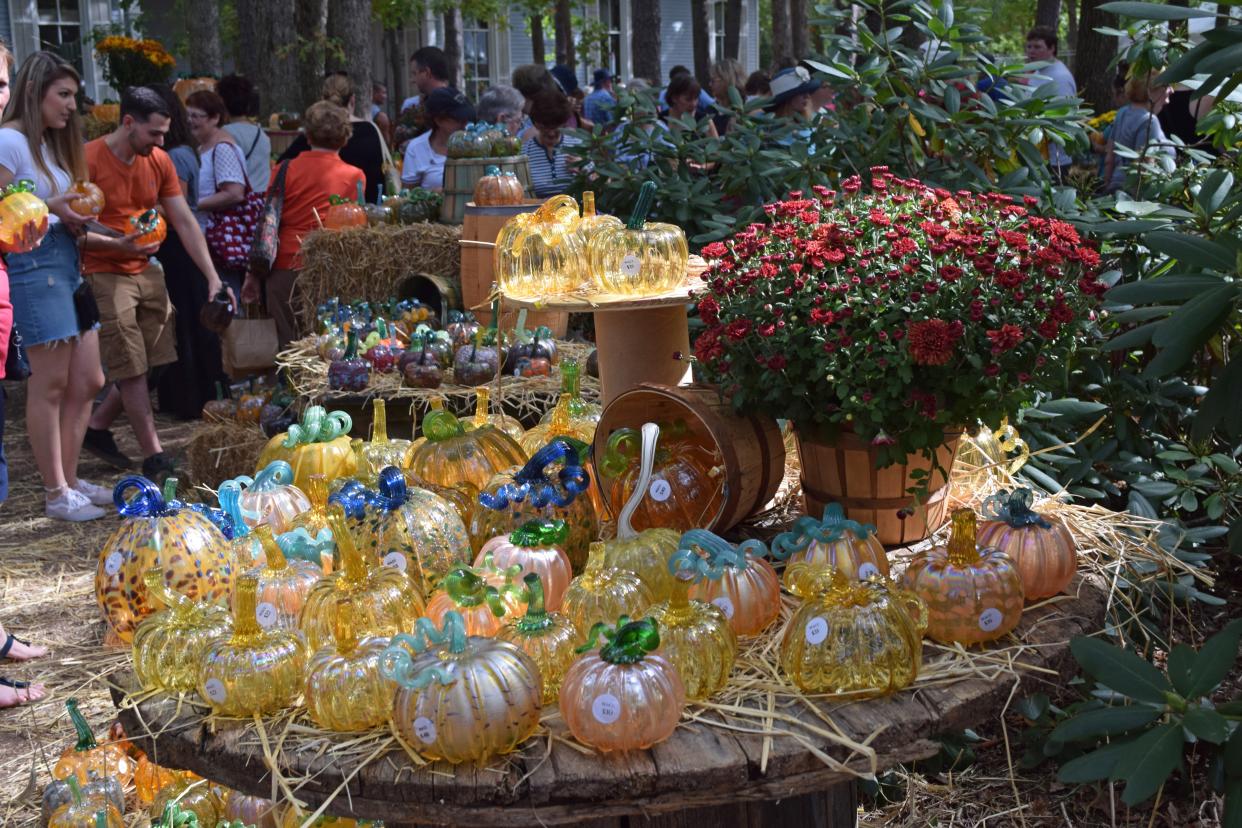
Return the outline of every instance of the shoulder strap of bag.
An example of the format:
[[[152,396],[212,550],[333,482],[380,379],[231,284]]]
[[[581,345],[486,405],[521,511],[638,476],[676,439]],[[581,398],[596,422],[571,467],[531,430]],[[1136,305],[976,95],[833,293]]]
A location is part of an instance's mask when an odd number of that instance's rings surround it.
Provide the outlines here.
[[[258,139],[262,136],[263,131],[262,127],[255,124],[256,132],[250,148],[246,151],[245,156],[248,162],[249,157],[257,146]]]

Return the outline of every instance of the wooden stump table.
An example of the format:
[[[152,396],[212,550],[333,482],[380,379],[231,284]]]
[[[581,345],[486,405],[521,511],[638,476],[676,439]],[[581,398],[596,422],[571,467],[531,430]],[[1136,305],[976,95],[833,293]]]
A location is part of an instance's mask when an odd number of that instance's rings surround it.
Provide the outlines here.
[[[1020,678],[1026,691],[1064,682],[1073,672],[1068,644],[1074,636],[1094,633],[1103,627],[1104,594],[1081,577],[1071,586],[1076,592],[1027,611],[1014,634],[1024,647],[1011,670],[996,668],[998,679],[968,678],[919,686],[884,698],[865,700],[819,697],[813,702],[779,698],[773,708],[776,730],[797,730],[795,720],[868,744],[875,753],[874,767],[825,738],[777,736],[685,721],[669,740],[650,749],[621,755],[595,754],[565,740],[565,727],[554,709],[545,714],[546,733],[530,740],[521,751],[482,767],[436,763],[419,766],[398,746],[369,761],[356,749],[344,750],[339,742],[321,738],[280,754],[282,777],[299,780],[296,795],[314,809],[333,796],[328,813],[383,820],[387,826],[449,825],[468,826],[585,824],[599,828],[638,825],[786,826],[801,825],[853,826],[857,817],[853,774],[827,764],[816,751],[865,774],[936,754],[936,734],[971,727],[999,716]],[[128,694],[138,691],[132,674],[121,674],[112,689],[126,731],[159,765],[187,769],[250,795],[271,796],[272,781],[259,736],[248,722],[204,721],[201,708],[159,694],[131,704]],[[279,752],[281,735],[272,724],[263,735],[274,753]]]

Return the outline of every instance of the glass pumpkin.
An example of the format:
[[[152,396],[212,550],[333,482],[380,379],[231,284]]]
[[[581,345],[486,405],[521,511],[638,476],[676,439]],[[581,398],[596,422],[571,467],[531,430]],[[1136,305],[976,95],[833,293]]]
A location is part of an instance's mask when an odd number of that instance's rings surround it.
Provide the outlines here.
[[[159,245],[164,241],[167,235],[167,224],[159,211],[154,208],[151,208],[130,218],[130,224],[134,232],[141,234],[134,239],[134,243],[139,246]]]
[[[136,796],[140,805],[148,808],[154,801],[159,792],[167,785],[175,782],[178,776],[185,772],[159,766],[144,755],[138,759],[133,779]]]
[[[400,469],[391,466],[381,470],[375,508],[369,511],[366,520],[366,534],[373,538],[373,548],[385,565],[394,566],[407,574],[424,595],[430,595],[454,566],[469,563],[471,546],[465,525],[451,503],[428,490],[408,487]]]
[[[426,758],[454,763],[482,760],[514,750],[537,729],[541,713],[542,681],[536,663],[515,645],[492,639],[467,636],[465,624],[457,612],[448,612],[440,631],[427,618],[419,619],[414,635],[396,635],[381,664],[384,674],[400,685],[393,708],[393,722],[405,741]]]
[[[596,542],[591,544],[587,566],[582,574],[572,581],[564,596],[562,611],[574,624],[584,638],[594,625],[624,615],[633,617],[643,614],[654,602],[651,592],[641,579],[632,572],[606,565],[604,543]]]
[[[71,777],[66,781],[71,800],[58,806],[47,819],[46,825],[50,828],[123,828],[124,824],[121,811],[107,795],[96,790],[88,794],[75,778]]]
[[[358,466],[354,474],[355,478],[370,486],[376,485],[380,471],[389,466],[401,467],[411,444],[409,440],[389,438],[388,433],[385,401],[378,397],[373,400],[373,420],[371,440],[363,444],[362,456],[356,460]]]
[[[248,828],[279,828],[279,810],[273,801],[260,797],[248,795],[236,790],[230,790],[226,798],[222,820],[239,822]]]
[[[365,209],[360,203],[343,198],[333,193],[329,198],[329,206],[323,218],[323,225],[325,229],[336,230],[367,226],[368,221]]]
[[[216,786],[192,774],[180,773],[175,780],[160,790],[147,812],[152,816],[160,819],[164,824],[172,826],[185,825],[189,827],[183,817],[192,815],[196,818],[199,826],[216,825],[223,815],[224,803]],[[183,815],[179,820],[177,814]]]
[[[79,785],[87,785],[95,778],[114,778],[124,787],[129,785],[137,764],[118,743],[98,744],[89,724],[79,710],[76,699],[70,698],[64,703],[76,735],[76,742],[63,752],[52,770],[52,777],[57,780],[64,780],[73,775]]]
[[[241,516],[246,526],[252,529],[262,524],[268,524],[276,534],[290,530],[294,517],[310,508],[310,501],[306,494],[294,484],[294,470],[285,460],[273,460],[253,477],[241,476],[228,482],[236,483],[240,488],[239,506]]]
[[[287,557],[295,557],[320,564],[324,575],[333,571],[334,543],[328,518],[328,506],[329,490],[327,478],[322,474],[310,474],[305,488],[311,506],[292,520],[290,531],[277,538]],[[291,546],[299,529],[306,536],[297,540],[298,546]],[[307,555],[313,555],[313,560]]]
[[[500,471],[524,463],[526,458],[521,449],[507,434],[489,425],[467,432],[455,416],[444,410],[433,410],[423,419],[423,431],[428,441],[415,451],[407,469],[419,479],[438,485],[451,487],[464,482],[481,489]]]
[[[597,213],[595,195],[593,191],[583,191],[582,200],[582,213],[577,228],[584,250],[589,250],[589,244],[594,237],[603,230],[609,228],[622,228],[625,224],[618,218],[611,215]]]
[[[95,578],[96,598],[108,623],[123,643],[130,643],[138,622],[153,611],[143,580],[145,572],[154,567],[162,570],[166,586],[192,600],[222,602],[229,594],[233,569],[228,543],[218,528],[207,518],[175,502],[176,478],[167,478],[163,496],[153,483],[141,477],[125,477],[114,488],[114,501],[124,520],[102,546]]]
[[[569,395],[568,411],[571,424],[577,427],[590,426],[592,437],[585,442],[591,442],[594,437],[594,430],[602,414],[602,407],[597,403],[584,400],[581,394],[581,368],[577,360],[567,357],[560,362],[561,386],[561,395]],[[539,422],[548,423],[555,414],[555,407],[544,414]]]
[[[70,775],[63,780],[54,780],[45,785],[41,797],[41,817],[43,825],[48,825],[53,815],[66,806],[80,802],[93,801],[96,809],[102,809],[110,804],[120,814],[124,814],[125,804],[125,792],[119,782],[112,776],[104,777],[92,776],[91,781],[84,785],[80,785],[75,776]]]
[[[370,363],[373,370],[382,374],[390,373],[395,369],[401,350],[400,344],[394,337],[390,337],[387,322],[382,318],[378,318],[375,323],[375,328],[363,344],[364,356]]]
[[[473,312],[468,310],[458,310],[454,309],[447,312],[447,323],[444,329],[454,346],[467,345],[482,333],[480,326]]]
[[[403,573],[392,567],[373,565],[366,561],[356,546],[346,524],[346,517],[340,506],[330,508],[330,522],[337,545],[339,569],[320,580],[310,592],[299,619],[299,627],[305,635],[312,652],[331,642],[336,624],[337,596],[348,596],[354,610],[354,627],[359,635],[390,635],[411,627],[415,619],[423,612],[424,602],[413,582]]]
[[[288,560],[275,540],[270,526],[259,526],[253,531],[265,551],[265,563],[245,573],[257,580],[256,609],[256,619],[262,629],[297,630],[300,612],[310,591],[322,576],[321,567],[304,560]]]
[[[485,168],[484,175],[476,182],[473,193],[474,203],[478,206],[490,206],[519,204],[525,199],[525,190],[520,180],[513,171],[503,171],[495,165],[490,165]]]
[[[391,712],[395,687],[391,681],[381,675],[379,667],[381,656],[390,643],[388,637],[376,636],[359,637],[355,629],[354,607],[349,599],[342,597],[338,602],[335,620],[333,643],[316,651],[309,662],[304,695],[309,716],[316,726],[324,730],[344,732],[366,730],[383,725]]]
[[[279,828],[383,828],[383,821],[360,820],[324,814],[308,822],[309,814],[290,804],[283,811]]]
[[[457,385],[472,386],[483,385],[495,379],[499,369],[499,355],[495,348],[482,346],[476,337],[476,341],[462,346],[456,351],[453,362],[453,380]]]
[[[859,693],[867,695],[887,694],[908,686],[917,678],[922,656],[922,635],[927,623],[927,608],[917,596],[878,577],[859,582],[832,568],[818,568],[806,583],[809,593],[794,615],[781,642],[780,668],[799,688],[808,693]]]
[[[1016,568],[1006,554],[997,549],[979,549],[976,540],[976,515],[971,509],[957,509],[952,513],[950,537],[947,544],[916,555],[905,572],[903,583],[926,603],[928,611],[927,635],[940,643],[959,643],[967,646],[1000,638],[1015,628],[1020,621],[1024,598],[1021,579]]]
[[[97,216],[102,212],[106,202],[103,191],[94,183],[84,180],[73,182],[66,192],[73,196],[69,202],[69,207],[79,215],[88,217]]]
[[[593,439],[595,430],[593,425],[573,422],[570,417],[569,407],[571,398],[569,394],[561,394],[548,422],[537,425],[526,432],[518,442],[527,456],[532,456],[547,443],[558,437],[569,437],[589,444]]]
[[[968,491],[977,491],[987,485],[994,476],[994,469],[1001,469],[1013,476],[1028,461],[1031,452],[1028,445],[1019,435],[1019,431],[1004,417],[1001,421],[1000,427],[994,430],[982,425],[977,434],[964,436],[959,445],[954,477],[959,477]]]
[[[805,598],[808,593],[801,580],[814,574],[815,570],[830,567],[855,580],[865,580],[872,577],[888,578],[889,565],[886,553],[875,534],[875,527],[847,519],[840,504],[830,503],[825,506],[823,519],[819,521],[809,517],[799,518],[790,531],[773,538],[773,556],[787,560],[784,581],[785,587],[794,595]]]
[[[347,335],[346,348],[340,358],[331,361],[328,368],[327,379],[329,389],[357,393],[365,390],[370,382],[371,364],[366,359],[358,354],[358,343],[356,333],[351,329]]]
[[[34,194],[34,182],[23,179],[10,184],[4,188],[0,201],[0,248],[9,253],[23,253],[31,251],[45,235],[48,229],[48,209],[46,204]],[[30,222],[41,228],[33,240],[34,244],[29,246],[23,243],[22,230]]]
[[[545,605],[545,593],[541,577],[534,573],[529,573],[523,578],[528,599],[528,608],[522,617],[508,621],[495,635],[495,639],[513,644],[527,654],[536,665],[542,680],[542,701],[545,705],[556,701],[564,674],[577,657],[576,647],[579,637],[577,629],[567,617],[557,612],[549,611]]]
[[[513,298],[534,299],[575,291],[588,280],[586,251],[575,228],[579,219],[577,202],[569,195],[556,195],[533,212],[516,215],[503,226],[495,242],[494,255],[494,268],[500,291]]]
[[[642,187],[626,226],[605,226],[593,234],[587,249],[590,274],[597,287],[604,292],[638,297],[663,294],[675,289],[685,281],[688,258],[688,248],[684,232],[676,225],[646,221],[656,192],[656,183],[647,180]]]
[[[190,692],[196,687],[198,668],[206,648],[211,642],[232,632],[232,617],[225,608],[217,604],[192,601],[166,586],[161,570],[154,568],[144,573],[144,582],[149,598],[162,603],[166,608],[147,617],[140,622],[134,635],[132,654],[135,673],[144,689],[157,689],[170,693]]]
[[[509,535],[499,535],[485,543],[474,563],[477,567],[490,557],[492,565],[502,570],[518,565],[522,576],[533,574],[540,578],[542,598],[548,610],[555,611],[560,608],[564,594],[572,578],[571,564],[562,547],[568,536],[568,530],[563,520],[550,521],[529,521]]]
[[[521,614],[525,609],[526,602],[523,592],[514,582],[517,571],[506,572],[499,586],[488,582],[488,576],[496,570],[463,566],[452,569],[445,578],[441,589],[429,599],[424,616],[434,624],[442,624],[448,613],[456,611],[462,618],[469,636],[493,637],[505,623],[503,619]]]
[[[657,527],[672,529],[682,532],[710,524],[724,504],[723,459],[719,453],[684,438],[684,426],[660,426],[660,443],[656,450],[652,475],[643,497],[632,518],[633,527],[640,530]],[[639,432],[632,428],[622,428],[610,435],[604,457],[599,467],[600,481],[607,493],[606,501],[614,505],[626,502],[636,489],[640,470],[639,452],[641,444]]]
[[[257,617],[258,578],[246,574],[238,579],[234,596],[233,631],[231,637],[217,639],[207,646],[200,667],[197,687],[200,695],[209,704],[216,715],[247,718],[256,714],[272,714],[290,707],[302,693],[307,658],[305,641],[299,632],[274,627],[264,630]]]
[[[657,623],[649,619],[631,621],[623,615],[617,621],[615,630],[602,622],[590,628],[586,646],[592,648],[601,634],[607,641],[597,652],[588,652],[571,666],[562,684],[559,704],[562,717],[570,732],[578,741],[604,752],[645,749],[668,738],[675,729],[686,701],[685,689],[677,669],[656,651],[661,642]]]
[[[1077,570],[1077,550],[1072,536],[1061,520],[1045,516],[1031,509],[1032,492],[1025,488],[1019,488],[1011,492],[994,495],[984,502],[984,515],[989,519],[978,528],[978,545],[985,548],[995,548],[1007,554],[1019,572],[1026,601],[1033,601],[1049,597],[1065,591]]]
[[[779,579],[772,565],[763,557],[766,551],[761,541],[747,540],[736,547],[707,530],[691,530],[681,537],[677,554],[670,563],[670,569],[687,568],[699,571],[704,577],[690,587],[690,596],[717,606],[726,616],[735,634],[742,636],[758,635],[778,618],[782,606]]]
[[[216,399],[205,403],[202,412],[202,419],[207,422],[234,422],[237,417],[237,402],[229,398],[225,394],[223,383],[215,382]]]
[[[728,679],[736,656],[737,641],[728,619],[718,606],[689,597],[690,586],[701,576],[699,572],[682,570],[675,577],[669,599],[651,606],[646,616],[657,623],[660,634],[659,653],[675,667],[682,681],[686,697],[690,699],[706,699],[722,688]]]
[[[352,419],[343,411],[328,412],[321,406],[310,406],[303,412],[301,422],[290,427],[288,432],[277,435],[269,440],[259,457],[257,469],[261,470],[274,460],[284,460],[293,468],[295,486],[305,491],[308,486],[310,475],[321,474],[329,481],[355,473],[356,461],[350,446],[349,432],[352,427]]]
[[[517,419],[500,411],[490,412],[490,390],[485,386],[479,386],[475,388],[476,400],[476,409],[473,417],[469,424],[471,428],[479,428],[490,425],[502,431],[520,444],[521,438],[525,433],[525,429]]]

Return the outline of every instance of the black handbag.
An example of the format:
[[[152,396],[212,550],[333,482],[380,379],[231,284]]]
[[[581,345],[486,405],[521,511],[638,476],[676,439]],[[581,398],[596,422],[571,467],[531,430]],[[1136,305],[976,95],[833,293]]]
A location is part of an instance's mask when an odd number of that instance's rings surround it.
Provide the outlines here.
[[[11,329],[9,337],[8,350],[6,354],[4,379],[16,382],[24,381],[30,377],[31,373],[30,365],[26,355],[20,334],[15,325]]]
[[[84,333],[93,329],[100,323],[101,319],[97,302],[90,284],[83,280],[72,296],[78,323],[79,332]]]

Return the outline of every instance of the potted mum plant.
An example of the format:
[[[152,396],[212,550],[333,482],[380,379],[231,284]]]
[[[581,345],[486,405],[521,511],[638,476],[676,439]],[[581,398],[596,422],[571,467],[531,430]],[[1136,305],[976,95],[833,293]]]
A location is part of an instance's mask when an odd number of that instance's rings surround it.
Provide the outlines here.
[[[980,422],[993,425],[1031,401],[1062,367],[1106,286],[1096,279],[1100,256],[1068,223],[1033,215],[1007,195],[938,191],[876,167],[868,190],[857,175],[843,181],[839,193],[821,186],[766,207],[767,220],[702,250],[712,262],[698,306],[706,328],[694,345],[701,375],[718,385],[739,412],[759,412],[792,420],[798,437],[807,512],[818,514],[826,502],[840,502],[851,519],[876,525],[882,543],[916,542],[943,522],[948,473],[960,433]]]

